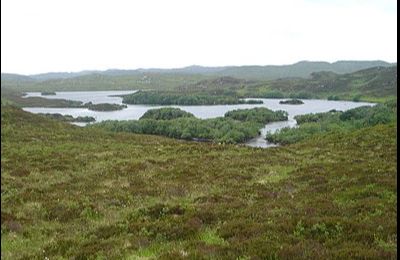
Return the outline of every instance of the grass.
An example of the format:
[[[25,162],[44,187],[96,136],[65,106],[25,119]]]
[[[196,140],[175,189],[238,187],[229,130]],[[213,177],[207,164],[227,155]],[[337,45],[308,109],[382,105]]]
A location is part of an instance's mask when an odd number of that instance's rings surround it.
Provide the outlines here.
[[[293,167],[283,166],[279,165],[274,167],[269,166],[265,167],[265,174],[261,176],[260,177],[257,181],[258,183],[262,184],[277,183],[289,177],[289,173],[293,170]]]
[[[294,118],[299,126],[295,128],[283,128],[273,133],[267,133],[266,139],[269,141],[282,144],[289,144],[312,138],[316,135],[321,135],[334,132],[341,133],[354,131],[355,129],[364,128],[368,126],[373,126],[378,124],[397,123],[397,100],[386,103],[374,105],[375,106],[366,106],[350,109],[344,112],[338,111],[332,111],[321,113],[302,115],[295,116]]]
[[[218,235],[217,230],[213,229],[205,229],[199,236],[199,240],[203,242],[208,245],[228,245],[228,243],[222,238]]]
[[[395,124],[379,125],[346,133],[321,136],[289,146],[265,149],[206,143],[194,143],[153,136],[106,132],[102,130],[81,128],[26,112],[6,104],[1,110],[1,232],[1,259],[60,259],[64,258],[87,259],[347,259],[397,259],[397,183],[397,144]]]

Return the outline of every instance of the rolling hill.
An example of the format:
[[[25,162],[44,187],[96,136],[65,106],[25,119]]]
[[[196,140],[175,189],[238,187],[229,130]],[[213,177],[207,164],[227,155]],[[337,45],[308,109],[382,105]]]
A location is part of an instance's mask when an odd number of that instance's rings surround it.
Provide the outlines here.
[[[194,66],[181,69],[159,70],[160,69],[136,70],[132,71],[114,70],[99,72],[73,77],[63,78],[40,80],[30,77],[12,74],[2,74],[1,88],[23,92],[30,91],[57,91],[122,90],[147,89],[169,91],[198,92],[204,92],[211,95],[233,95],[241,97],[280,97],[313,98],[357,99],[375,101],[387,98],[397,97],[397,65],[391,65],[380,61],[372,62],[340,61],[335,63],[317,62],[300,62],[292,65],[282,66],[252,66],[211,68]],[[380,63],[382,66],[369,67]],[[355,70],[361,67],[367,67],[360,70]]]
[[[2,192],[1,229],[1,254],[4,259],[68,258],[135,259],[147,258],[166,259],[196,258],[233,259],[350,259],[396,259],[397,245],[396,125],[380,125],[348,133],[321,136],[291,146],[267,149],[178,141],[161,137],[109,132],[78,127],[25,112],[10,106],[1,106],[1,188]]]
[[[312,72],[323,71],[331,71],[337,73],[348,73],[367,68],[379,66],[392,66],[393,64],[382,61],[338,61],[333,63],[323,62],[302,61],[291,65],[278,65],[256,66],[235,66],[215,67],[191,66],[182,68],[168,69],[147,69],[125,70],[112,69],[104,71],[100,71],[62,72],[53,72],[27,76],[15,74],[1,73],[2,80],[12,81],[19,78],[27,77],[27,79],[31,79],[39,81],[70,79],[90,75],[100,75],[113,77],[126,76],[142,76],[148,74],[172,74],[183,75],[187,74],[192,75],[205,75],[218,77],[223,76],[227,76],[241,78],[251,80],[267,80],[280,78],[301,77],[308,77]]]
[[[383,98],[397,98],[397,66],[389,67],[375,67],[362,70],[351,73],[341,74],[337,74],[329,71],[313,72],[308,79],[300,78],[289,79],[287,78],[269,81],[264,84],[259,84],[238,90],[241,96],[268,97],[270,93],[273,93],[285,96],[296,95],[300,95],[300,98],[326,98],[332,96],[338,99],[351,99],[358,98],[361,100],[377,101]]]

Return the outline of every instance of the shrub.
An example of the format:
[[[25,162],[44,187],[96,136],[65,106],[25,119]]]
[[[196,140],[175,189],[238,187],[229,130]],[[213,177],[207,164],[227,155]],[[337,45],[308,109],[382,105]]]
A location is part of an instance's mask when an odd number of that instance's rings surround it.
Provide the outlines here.
[[[169,120],[184,117],[194,117],[194,115],[193,114],[182,110],[178,108],[166,107],[168,108],[152,109],[146,111],[140,119],[144,119],[165,120]]]

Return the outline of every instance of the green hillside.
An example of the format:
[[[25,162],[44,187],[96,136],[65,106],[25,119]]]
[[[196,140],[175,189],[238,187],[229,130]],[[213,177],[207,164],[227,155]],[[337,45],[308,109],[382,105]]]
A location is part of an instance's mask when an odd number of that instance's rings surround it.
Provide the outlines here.
[[[1,203],[1,255],[2,259],[59,259],[63,258],[86,259],[286,259],[397,259],[397,253],[397,156],[396,126],[392,124],[360,129],[350,133],[319,136],[290,146],[267,149],[179,141],[161,137],[107,132],[96,129],[81,128],[7,106],[1,106]]]
[[[161,89],[165,90],[189,85],[198,87],[202,84],[195,84],[203,80],[223,78],[236,78],[241,81],[263,82],[283,78],[308,78],[313,72],[328,71],[340,74],[351,73],[356,71],[374,67],[389,67],[394,65],[383,61],[338,61],[333,63],[323,62],[302,61],[297,63],[288,65],[246,66],[209,67],[195,66],[191,66],[183,68],[169,69],[148,69],[126,70],[86,71],[71,73],[47,73],[27,76],[6,74],[1,74],[1,87],[11,88],[15,90],[26,91],[56,91],[99,90],[120,90],[143,89]],[[233,86],[237,83],[232,82]]]
[[[243,96],[267,97],[275,95],[280,96],[290,97],[291,95],[300,97],[311,98],[327,98],[333,96],[337,99],[352,99],[357,98],[360,100],[369,100],[378,101],[385,98],[397,98],[397,65],[390,67],[376,67],[358,71],[347,74],[337,74],[325,71],[312,73],[309,79],[281,79],[267,82],[263,85],[250,86],[237,91]]]
[[[289,65],[273,66],[275,65],[259,66],[248,66],[228,67],[221,71],[216,73],[216,75],[223,76],[230,76],[255,80],[269,80],[281,78],[290,78],[297,77],[306,78],[313,72],[326,71],[330,71],[341,74],[345,73],[349,73],[368,68],[379,66],[391,66],[391,64],[383,61],[338,61],[333,63],[323,62],[302,61],[297,63]]]
[[[9,81],[22,82],[35,81],[35,79],[31,78],[32,77],[17,74],[7,73],[1,73],[1,81]]]
[[[238,98],[254,97],[259,98],[314,98],[340,100],[369,101],[380,102],[397,98],[397,66],[390,67],[375,67],[346,74],[339,74],[329,71],[314,72],[307,78],[286,78],[267,81],[247,80],[228,76],[218,77],[190,74],[153,74],[129,76],[125,75],[117,76],[108,76],[97,74],[65,79],[50,80],[41,82],[33,81],[16,81],[2,80],[2,99],[6,98],[24,106],[34,106],[39,103],[43,106],[55,106],[56,101],[46,101],[41,98],[22,99],[18,93],[25,91],[46,91],[99,90],[145,89],[154,91],[146,94],[154,93],[158,100],[162,100],[173,94],[185,104],[191,104],[193,98],[201,97],[203,101],[199,103],[211,104],[216,103],[220,104],[232,102],[233,99],[238,104]],[[159,104],[159,101],[144,100],[132,100],[133,104]],[[58,106],[65,106],[66,101],[60,101]],[[141,95],[141,92],[132,96]],[[215,99],[224,100],[216,102]],[[175,101],[170,104],[180,103]]]
[[[185,84],[192,84],[210,77],[202,75],[169,74],[145,73],[145,74],[124,75],[118,76],[112,76],[97,74],[92,74],[74,77],[70,78],[52,79],[42,81],[24,82],[17,82],[10,80],[1,80],[1,88],[7,88],[25,92],[32,91],[74,91],[107,90],[124,90],[147,89],[170,89]]]

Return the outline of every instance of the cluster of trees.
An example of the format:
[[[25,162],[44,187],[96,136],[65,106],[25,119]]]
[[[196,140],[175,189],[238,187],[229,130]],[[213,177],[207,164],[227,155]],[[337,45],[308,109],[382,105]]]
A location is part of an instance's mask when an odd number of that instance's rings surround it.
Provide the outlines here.
[[[263,101],[261,100],[250,99],[248,100],[241,100],[240,98],[240,104],[244,104],[242,103],[249,104],[263,104]]]
[[[352,99],[353,102],[359,102],[361,100],[362,96],[363,95],[357,94],[359,95],[355,95]]]
[[[340,115],[341,111],[340,111],[333,109],[328,112],[322,113],[314,113],[302,115],[298,115],[294,117],[294,118],[299,126],[300,125],[306,123],[316,122],[325,121],[329,120],[334,119]]]
[[[128,105],[121,104],[123,105],[118,104],[102,103],[98,104],[94,104],[91,102],[87,103],[86,102],[83,106],[88,108],[89,110],[98,111],[112,111],[121,110],[128,107],[126,106]]]
[[[327,100],[340,100],[340,97],[336,95],[331,95],[327,97]]]
[[[348,110],[344,112],[338,111],[333,111],[322,113],[304,115],[295,117],[299,126],[296,128],[284,128],[274,133],[268,133],[266,139],[271,142],[285,144],[293,143],[310,138],[315,135],[330,132],[346,132],[365,127],[374,126],[374,125],[391,123],[397,121],[397,101],[393,100],[384,104],[380,104],[373,106],[364,106]]]
[[[41,115],[54,119],[66,122],[87,122],[87,123],[96,121],[94,117],[86,116],[79,116],[75,118],[73,116],[69,115],[64,115],[57,113],[51,114],[53,113],[38,113]]]
[[[302,100],[298,99],[290,99],[288,100],[284,100],[279,102],[279,104],[291,104],[293,105],[304,104],[304,102]]]
[[[356,108],[343,112],[339,117],[340,120],[344,122],[356,122],[364,126],[371,126],[379,124],[385,124],[395,120],[396,115],[391,107],[387,105],[380,104],[373,107],[364,106]]]
[[[271,122],[288,120],[288,113],[285,111],[280,110],[276,111],[273,111],[267,108],[263,107],[257,107],[259,108],[247,109],[240,109],[226,112],[224,116],[228,118],[231,118],[235,120],[244,121],[250,121],[257,122],[262,124],[266,124]]]
[[[44,95],[42,96],[47,95],[56,95],[56,93],[54,92],[49,91],[47,92],[41,92],[41,95]]]
[[[275,112],[265,108],[258,108],[238,110],[226,113],[224,117],[220,117],[211,119],[200,119],[196,118],[190,113],[181,110],[177,108],[162,108],[150,110],[143,115],[139,120],[119,121],[106,121],[90,126],[103,128],[107,130],[119,132],[129,132],[141,134],[150,134],[161,135],[173,138],[202,141],[210,141],[222,143],[239,143],[244,142],[260,134],[259,129],[263,127],[265,123],[276,121],[287,120],[287,114],[284,110]]]
[[[331,95],[327,97],[327,100],[340,100],[344,98],[339,97],[341,96],[335,95]],[[350,99],[354,102],[357,102],[361,101],[362,95],[358,94],[354,96]],[[347,99],[349,99],[348,97]]]
[[[123,96],[123,103],[130,104],[141,104],[164,105],[206,105],[229,104],[259,104],[264,103],[260,100],[248,100],[250,101],[243,100],[235,96],[217,95],[213,95],[202,93],[187,93],[171,92],[149,91],[139,91],[133,94]]]
[[[79,116],[75,118],[73,118],[72,122],[85,122],[87,123],[94,122],[96,121],[94,117],[86,116]]]
[[[140,119],[144,119],[165,120],[169,120],[178,118],[183,117],[194,117],[194,115],[193,114],[182,110],[178,108],[166,107],[164,108],[156,109],[152,109],[145,112]]]
[[[146,119],[123,121],[106,121],[93,125],[95,127],[100,127],[110,131],[123,132],[129,132],[141,134],[150,134],[161,135],[173,138],[189,140],[200,140],[227,143],[238,143],[243,142],[256,136],[259,134],[259,129],[263,126],[255,122],[242,122],[227,118],[222,117],[204,120],[191,117],[181,117],[170,120],[164,120]]]

